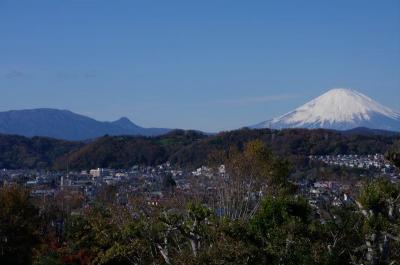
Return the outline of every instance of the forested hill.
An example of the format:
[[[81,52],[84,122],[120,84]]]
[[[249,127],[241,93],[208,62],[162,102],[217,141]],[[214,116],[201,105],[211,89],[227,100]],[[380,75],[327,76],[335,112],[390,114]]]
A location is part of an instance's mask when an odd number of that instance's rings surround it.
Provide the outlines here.
[[[0,168],[16,169],[23,168],[52,168],[56,159],[61,156],[85,146],[83,143],[60,140],[42,137],[37,137],[29,138],[21,136],[11,135],[4,135],[0,134]]]
[[[73,152],[61,157],[55,161],[55,167],[59,169],[65,168],[68,163],[71,168],[85,169],[101,167],[120,168],[127,168],[136,165],[156,165],[168,161],[172,155],[184,148],[192,145],[207,138],[204,134],[194,131],[175,130],[165,135],[157,137],[112,136],[104,136],[92,142]]]
[[[179,150],[170,157],[170,161],[182,165],[189,164],[198,165],[205,161],[208,155],[218,150],[227,150],[233,147],[241,149],[246,142],[257,139],[262,140],[275,154],[289,159],[293,163],[304,161],[304,158],[310,155],[318,155],[329,154],[333,155],[340,154],[364,154],[385,153],[388,149],[400,136],[390,136],[358,134],[346,134],[337,131],[320,129],[313,130],[301,129],[290,129],[278,130],[260,129],[256,130],[244,129],[221,133],[212,137],[209,137],[199,142],[194,143]]]
[[[194,131],[175,130],[165,135],[156,137],[112,136],[104,136],[90,142],[71,142],[39,137],[27,138],[18,136],[0,135],[0,168],[33,168],[66,169],[67,165],[74,169],[88,169],[98,167],[127,168],[137,164],[144,165],[154,165],[169,161],[182,167],[191,166],[197,166],[208,163],[209,155],[216,151],[227,150],[234,148],[241,149],[246,142],[257,139],[263,140],[273,152],[294,161],[302,161],[307,155],[330,154],[361,154],[384,153],[400,137],[392,135],[387,136],[359,134],[344,134],[340,132],[325,130],[288,129],[279,131],[266,129],[251,130],[247,128],[228,132],[224,132],[214,135],[207,135]]]

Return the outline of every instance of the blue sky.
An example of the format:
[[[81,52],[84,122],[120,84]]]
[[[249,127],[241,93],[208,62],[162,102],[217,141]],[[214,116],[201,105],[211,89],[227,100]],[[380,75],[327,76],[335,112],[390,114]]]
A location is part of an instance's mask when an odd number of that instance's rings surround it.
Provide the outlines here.
[[[396,110],[400,110],[400,0],[375,1],[355,0],[258,1],[204,0],[200,1],[68,0],[0,0],[0,110],[46,107],[67,109],[102,120],[112,120],[125,116],[142,126],[199,129],[209,131],[227,130],[254,124],[286,112],[332,88],[339,87],[353,88]]]

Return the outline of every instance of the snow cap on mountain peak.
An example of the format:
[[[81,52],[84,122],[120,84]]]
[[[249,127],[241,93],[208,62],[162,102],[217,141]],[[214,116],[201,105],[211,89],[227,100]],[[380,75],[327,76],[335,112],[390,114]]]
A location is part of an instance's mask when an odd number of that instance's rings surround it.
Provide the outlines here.
[[[326,92],[320,96],[292,111],[281,116],[259,124],[255,127],[294,128],[292,127],[309,128],[320,128],[343,129],[349,129],[362,126],[371,127],[377,127],[381,129],[391,129],[393,121],[400,129],[400,114],[382,105],[361,93],[353,89],[341,88],[335,88]],[[390,121],[391,125],[386,126],[382,123]]]

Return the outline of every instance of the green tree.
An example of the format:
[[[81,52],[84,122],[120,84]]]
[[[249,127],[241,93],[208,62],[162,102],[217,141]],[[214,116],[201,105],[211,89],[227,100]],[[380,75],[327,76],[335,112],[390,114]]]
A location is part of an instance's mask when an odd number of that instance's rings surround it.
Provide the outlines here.
[[[360,212],[363,214],[364,218],[363,230],[365,235],[365,243],[362,249],[365,250],[365,259],[367,264],[395,264],[400,262],[400,189],[399,185],[394,184],[386,180],[381,179],[367,184],[362,190],[356,202]]]
[[[365,255],[360,247],[364,242],[364,233],[362,228],[364,219],[362,214],[358,212],[354,205],[334,206],[330,205],[321,210],[327,215],[323,218],[324,222],[317,224],[314,228],[315,230],[313,240],[314,250],[319,253],[316,255],[318,263],[330,265],[353,264]]]
[[[118,237],[113,240],[110,245],[100,251],[94,259],[93,264],[104,265],[115,265],[122,264],[120,265],[131,264],[151,264],[156,261],[162,261],[155,255],[157,254],[155,249],[152,245],[152,223],[143,218],[131,220],[117,231]]]
[[[259,211],[251,221],[251,228],[260,242],[260,246],[267,260],[271,264],[312,264],[313,260],[312,256],[311,227],[312,221],[310,208],[305,200],[291,196],[281,196],[277,197],[267,197],[263,202]]]

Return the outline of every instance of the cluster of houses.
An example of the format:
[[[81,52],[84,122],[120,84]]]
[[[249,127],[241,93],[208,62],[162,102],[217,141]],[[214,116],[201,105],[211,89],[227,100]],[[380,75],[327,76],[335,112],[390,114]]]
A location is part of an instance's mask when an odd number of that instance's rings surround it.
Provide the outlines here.
[[[215,172],[215,170],[209,167],[205,166],[200,167],[196,169],[197,170],[191,172],[193,176],[202,176],[213,177],[215,173],[218,173],[220,175],[224,175],[226,172],[225,165],[220,165],[217,172]]]
[[[225,175],[225,167],[222,165],[215,170],[209,167],[203,166],[195,170],[183,170],[172,166],[169,162],[156,166],[134,166],[128,169],[97,168],[86,171],[55,172],[40,170],[14,170],[4,169],[0,170],[0,186],[18,184],[29,188],[32,197],[37,200],[44,201],[48,201],[54,199],[78,199],[84,204],[92,201],[100,195],[108,188],[112,188],[115,195],[115,200],[122,205],[127,203],[128,198],[135,196],[146,198],[148,204],[153,205],[157,205],[162,201],[166,199],[169,188],[165,185],[173,185],[173,189],[181,193],[192,194],[196,189],[207,190],[211,185],[212,179],[215,174]],[[173,183],[166,184],[164,179],[169,177]]]
[[[206,166],[200,167],[194,170],[185,170],[174,168],[169,162],[153,167],[134,166],[128,169],[118,169],[98,168],[87,171],[71,172],[54,172],[38,170],[0,170],[0,186],[15,183],[24,185],[30,189],[32,197],[41,200],[60,198],[63,200],[76,198],[84,204],[91,201],[109,187],[114,188],[114,201],[120,204],[127,204],[129,198],[136,196],[146,199],[148,205],[157,206],[164,200],[168,200],[167,195],[171,186],[182,194],[188,194],[192,195],[197,192],[215,193],[216,185],[215,179],[222,176],[226,180],[227,174],[224,164],[214,169]],[[339,206],[352,201],[353,193],[361,183],[356,181],[318,181],[302,180],[296,184],[299,188],[299,193],[309,200],[310,205],[318,209],[322,205],[334,205]],[[373,169],[380,173],[386,172],[393,182],[399,180],[398,172],[390,163],[386,161],[383,155],[377,154],[373,155],[364,155],[310,156],[310,160],[317,160],[330,165],[354,168]]]
[[[190,192],[191,185],[189,180],[191,176],[197,176],[191,172],[174,168],[168,162],[157,166],[149,167],[134,166],[128,169],[118,169],[98,168],[87,171],[53,172],[38,170],[12,170],[4,169],[0,170],[0,186],[16,184],[23,185],[30,189],[32,197],[45,200],[55,198],[61,196],[74,196],[81,197],[86,202],[93,200],[102,191],[108,187],[115,187],[118,201],[124,203],[126,198],[134,194],[141,195],[145,194],[148,198],[150,203],[156,203],[155,201],[160,200],[164,197],[165,189],[163,179],[167,176],[171,177],[174,185],[174,189]],[[204,167],[198,171],[202,174],[210,169]]]
[[[384,155],[380,154],[376,154],[372,155],[331,155],[309,156],[310,160],[316,160],[321,161],[329,165],[346,167],[364,169],[376,169],[381,171],[384,173],[391,172],[395,170],[394,166],[390,162],[385,159]]]
[[[360,181],[353,182],[331,181],[311,181],[305,180],[298,183],[297,184],[299,188],[299,193],[308,200],[309,204],[314,208],[318,210],[328,205],[338,206],[339,207],[345,204],[350,204],[354,202],[354,197],[358,195],[354,193],[359,190],[363,183]]]

